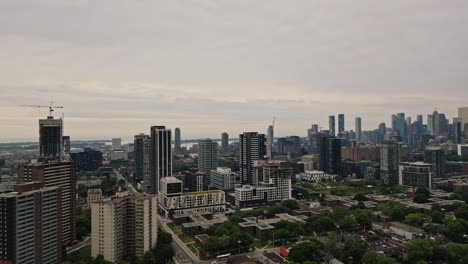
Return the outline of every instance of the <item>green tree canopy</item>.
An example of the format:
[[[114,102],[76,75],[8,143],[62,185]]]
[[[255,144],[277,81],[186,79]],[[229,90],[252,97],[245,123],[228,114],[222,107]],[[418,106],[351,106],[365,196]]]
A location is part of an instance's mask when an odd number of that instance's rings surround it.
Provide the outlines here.
[[[368,251],[363,255],[362,259],[362,263],[365,264],[394,264],[395,262],[393,259],[380,254],[375,253],[375,252]]]
[[[409,225],[420,228],[423,224],[425,221],[425,216],[419,213],[411,213],[406,216],[404,221],[402,222],[404,223],[408,225]]]
[[[446,255],[447,263],[450,264],[464,264],[468,263],[468,244],[449,243],[446,250]]]
[[[407,252],[407,254],[406,259],[408,263],[416,263],[419,261],[429,261],[432,257],[437,246],[437,244],[435,241],[428,239],[417,239],[407,242],[405,245]]]
[[[306,241],[298,243],[291,248],[288,259],[291,261],[297,262],[301,263],[307,261],[315,261],[317,258],[319,254],[320,248],[320,242],[316,240],[309,240],[311,241]]]
[[[361,263],[362,258],[365,253],[366,252],[368,247],[368,243],[364,240],[357,238],[359,239],[347,239],[345,242],[344,247],[344,251],[346,259],[347,260],[351,261],[351,263],[355,263],[356,264]]]

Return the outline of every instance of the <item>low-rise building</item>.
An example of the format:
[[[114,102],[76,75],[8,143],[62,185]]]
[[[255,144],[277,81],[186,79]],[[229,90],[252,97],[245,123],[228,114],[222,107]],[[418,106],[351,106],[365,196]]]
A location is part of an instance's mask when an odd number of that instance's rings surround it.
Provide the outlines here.
[[[414,187],[419,187],[432,188],[432,165],[427,163],[419,162],[404,162],[399,164],[399,181],[400,185]]]
[[[210,187],[221,190],[232,190],[236,187],[234,186],[241,184],[240,176],[236,173],[232,172],[230,168],[223,167],[219,167],[215,170],[211,170],[210,173]]]
[[[220,190],[213,190],[197,192],[189,192],[183,193],[183,182],[174,177],[165,177],[160,180],[161,189],[159,193],[159,207],[166,218],[170,218],[175,215],[183,215],[193,213],[197,213],[202,214],[224,212],[226,209],[225,192]]]

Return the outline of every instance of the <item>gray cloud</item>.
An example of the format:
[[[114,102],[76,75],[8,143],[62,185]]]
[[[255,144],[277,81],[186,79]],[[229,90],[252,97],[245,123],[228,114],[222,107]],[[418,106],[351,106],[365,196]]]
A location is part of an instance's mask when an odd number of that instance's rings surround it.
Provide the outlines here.
[[[128,137],[136,133],[147,131],[151,124],[166,124],[171,127],[181,126],[186,137],[216,136],[224,130],[234,134],[247,130],[264,130],[274,115],[278,117],[277,134],[303,134],[312,123],[326,124],[328,115],[343,112],[347,115],[347,126],[352,127],[353,116],[362,116],[365,129],[373,128],[381,121],[388,121],[391,113],[403,111],[411,115],[429,113],[436,107],[450,116],[456,115],[456,107],[466,103],[468,78],[468,28],[467,3],[463,1],[401,0],[378,2],[372,0],[350,1],[301,0],[293,1],[149,1],[61,1],[57,0],[25,1],[4,0],[0,2],[0,105],[2,129],[0,141],[36,137],[37,117],[44,115],[36,110],[17,108],[21,104],[47,104],[51,99],[66,106],[67,131],[73,138]]]

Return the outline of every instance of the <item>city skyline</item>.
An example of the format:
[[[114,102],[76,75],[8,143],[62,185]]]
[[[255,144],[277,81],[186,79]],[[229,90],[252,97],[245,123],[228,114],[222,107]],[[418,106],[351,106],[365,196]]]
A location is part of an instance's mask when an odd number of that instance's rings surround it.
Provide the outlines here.
[[[51,100],[65,107],[65,132],[74,130],[72,139],[103,139],[112,126],[112,136],[130,138],[137,133],[148,133],[148,126],[164,123],[170,128],[180,127],[185,138],[213,137],[225,131],[232,135],[242,132],[231,128],[243,127],[245,131],[265,132],[273,117],[277,116],[276,135],[303,135],[313,122],[326,128],[329,114],[345,113],[345,127],[354,127],[354,117],[362,116],[362,130],[376,128],[381,121],[389,124],[391,112],[404,112],[409,116],[431,113],[435,107],[451,118],[467,99],[466,90],[468,67],[465,62],[468,44],[468,17],[464,14],[468,4],[464,2],[416,1],[394,1],[377,4],[370,0],[353,3],[333,3],[329,1],[298,1],[297,5],[276,3],[237,1],[233,3],[215,3],[202,1],[195,3],[144,1],[137,4],[116,0],[110,9],[106,4],[83,1],[68,3],[57,0],[20,2],[8,0],[0,2],[0,15],[5,23],[0,24],[0,70],[4,73],[0,83],[0,104],[2,131],[0,142],[27,141],[35,138],[36,131],[30,129],[39,117],[44,118],[47,112],[18,107],[23,104],[48,104]]]

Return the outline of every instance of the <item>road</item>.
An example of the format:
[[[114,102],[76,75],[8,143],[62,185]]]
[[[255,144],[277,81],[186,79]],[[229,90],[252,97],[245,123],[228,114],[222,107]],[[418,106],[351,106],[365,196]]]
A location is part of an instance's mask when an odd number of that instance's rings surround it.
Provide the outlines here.
[[[80,242],[79,243],[69,247],[66,250],[67,254],[69,254],[76,251],[80,250],[82,248],[91,244],[91,237],[87,237],[86,239]]]

